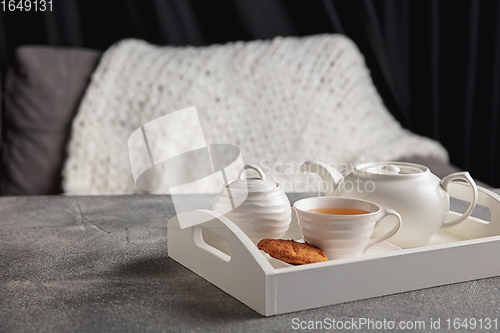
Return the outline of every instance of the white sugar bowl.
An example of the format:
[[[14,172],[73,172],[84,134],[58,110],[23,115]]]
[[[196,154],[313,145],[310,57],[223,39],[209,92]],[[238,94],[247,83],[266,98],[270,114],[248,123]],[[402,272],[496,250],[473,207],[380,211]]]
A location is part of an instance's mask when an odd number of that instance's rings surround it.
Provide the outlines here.
[[[258,243],[261,239],[268,238],[279,238],[283,236],[289,228],[291,220],[291,205],[287,196],[276,182],[267,179],[261,168],[255,165],[246,165],[239,172],[238,178],[229,184],[218,194],[213,205],[213,211],[223,214],[243,230],[254,243]],[[242,176],[246,169],[254,169],[259,175],[259,177],[242,179]],[[231,208],[235,206],[235,202],[240,203],[237,207]]]

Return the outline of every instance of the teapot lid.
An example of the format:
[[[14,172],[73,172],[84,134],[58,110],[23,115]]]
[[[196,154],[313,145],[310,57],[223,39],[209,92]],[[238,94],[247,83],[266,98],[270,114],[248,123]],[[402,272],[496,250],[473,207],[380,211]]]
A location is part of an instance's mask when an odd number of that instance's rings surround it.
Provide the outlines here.
[[[252,192],[265,192],[269,191],[278,187],[277,183],[267,179],[266,178],[264,173],[260,167],[255,165],[246,165],[239,170],[238,179],[235,180],[228,185],[232,189],[245,191]],[[252,169],[258,172],[259,177],[251,177],[244,179],[241,178],[246,169]]]
[[[356,168],[358,171],[365,172],[370,174],[391,175],[407,175],[424,173],[428,170],[426,167],[416,164],[409,163],[395,162],[375,162],[373,163],[366,163],[358,165]]]

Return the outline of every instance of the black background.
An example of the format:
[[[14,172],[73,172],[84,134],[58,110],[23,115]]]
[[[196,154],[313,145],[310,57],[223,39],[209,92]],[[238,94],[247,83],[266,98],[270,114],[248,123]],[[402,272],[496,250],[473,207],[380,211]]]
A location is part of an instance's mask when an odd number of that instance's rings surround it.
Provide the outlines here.
[[[448,149],[452,163],[471,172],[472,176],[500,188],[500,176],[496,174],[500,156],[497,152],[500,146],[498,113],[500,85],[500,2],[491,0],[324,0],[215,0],[53,0],[53,12],[0,12],[0,70],[3,74],[17,46],[27,44],[40,44],[83,47],[104,50],[118,40],[129,37],[140,38],[159,45],[203,45],[240,40],[266,39],[278,36],[299,36],[323,33],[342,33],[353,39],[363,53],[377,88],[390,111],[405,127],[415,132],[438,140]]]

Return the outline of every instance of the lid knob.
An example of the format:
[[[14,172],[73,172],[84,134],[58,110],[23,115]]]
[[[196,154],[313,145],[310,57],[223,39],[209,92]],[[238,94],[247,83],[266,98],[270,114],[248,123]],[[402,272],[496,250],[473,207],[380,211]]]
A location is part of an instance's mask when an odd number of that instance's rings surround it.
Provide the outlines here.
[[[366,171],[367,172],[374,174],[393,175],[399,174],[401,170],[398,166],[391,164],[382,164],[367,168]]]
[[[391,164],[386,164],[386,165],[382,167],[381,171],[385,174],[398,174],[400,173],[400,169],[398,166]]]
[[[266,179],[265,175],[261,168],[259,166],[255,165],[245,165],[244,167],[240,169],[238,176],[238,179],[243,179],[241,178],[246,169],[252,169],[256,171],[259,175],[259,179],[264,180]]]

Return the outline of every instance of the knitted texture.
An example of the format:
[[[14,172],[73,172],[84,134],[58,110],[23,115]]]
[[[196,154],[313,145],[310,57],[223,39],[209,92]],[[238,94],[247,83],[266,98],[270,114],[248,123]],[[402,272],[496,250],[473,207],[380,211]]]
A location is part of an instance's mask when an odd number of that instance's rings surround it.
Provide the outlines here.
[[[207,143],[229,143],[240,147],[245,164],[260,164],[269,179],[279,182],[286,191],[307,191],[316,190],[311,180],[320,177],[299,171],[300,164],[307,160],[319,160],[333,164],[348,163],[355,164],[363,161],[394,160],[404,156],[419,155],[447,161],[447,152],[439,143],[416,135],[402,128],[385,107],[374,86],[362,56],[353,42],[342,35],[319,35],[303,38],[276,38],[270,41],[241,42],[205,47],[157,47],[138,40],[123,40],[107,50],[94,74],[73,123],[67,158],[63,172],[63,189],[70,194],[105,194],[140,193],[133,181],[128,154],[127,141],[130,134],[142,125],[160,116],[194,105],[197,109]],[[182,126],[177,134],[182,138]],[[177,145],[175,141],[164,145]]]

